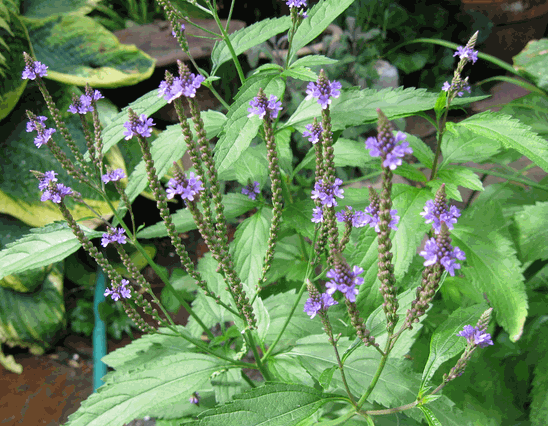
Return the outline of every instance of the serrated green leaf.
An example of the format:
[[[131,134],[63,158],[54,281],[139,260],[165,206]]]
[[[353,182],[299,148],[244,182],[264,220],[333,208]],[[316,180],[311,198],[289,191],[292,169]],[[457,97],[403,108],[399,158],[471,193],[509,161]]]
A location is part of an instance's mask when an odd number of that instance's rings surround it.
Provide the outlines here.
[[[506,104],[500,111],[506,114],[518,119],[523,123],[531,127],[532,131],[536,132],[542,137],[546,139],[548,138],[548,100],[547,98],[536,93],[529,93],[529,94],[514,100]]]
[[[134,362],[141,364],[143,368],[131,370],[123,369],[108,373],[102,380],[106,383],[99,388],[98,392],[91,395],[69,419],[67,426],[115,426],[147,415],[170,418],[180,415],[185,406],[180,401],[187,401],[190,395],[209,381],[211,374],[223,368],[228,367],[227,363],[209,355],[179,351],[166,354],[165,352],[154,358],[150,357],[148,350],[133,354]],[[167,346],[172,337],[163,336],[158,346]],[[108,363],[109,357],[103,359]],[[116,351],[123,351],[125,347]],[[144,361],[139,360],[143,357]]]
[[[238,167],[235,170],[237,181],[242,185],[247,185],[249,181],[255,181],[259,182],[260,188],[263,188],[267,182],[268,176],[268,166],[266,148],[264,144],[248,147],[242,154],[238,163]]]
[[[480,229],[466,227],[460,223],[467,223],[462,217],[458,225],[451,231],[452,245],[457,246],[464,251],[466,258],[465,264],[471,267],[463,268],[462,272],[466,278],[471,279],[478,291],[485,292],[493,306],[497,321],[509,334],[511,340],[515,342],[521,337],[527,313],[528,305],[521,265],[517,258],[512,244],[497,231],[485,232]],[[473,217],[468,219],[473,223]]]
[[[286,70],[282,74],[282,76],[289,77],[300,80],[307,81],[315,81],[318,79],[318,75],[312,71],[308,68],[303,66],[299,66],[295,67],[294,64],[292,67]]]
[[[247,50],[263,42],[280,33],[288,30],[291,24],[291,20],[289,16],[285,16],[279,18],[262,20],[229,35],[230,42],[236,54],[239,55],[243,53]],[[229,48],[224,41],[217,41],[213,49],[211,55],[211,60],[213,64],[212,74],[214,74],[220,65],[232,58]]]
[[[427,111],[434,107],[437,96],[423,89],[419,89],[399,87],[395,89],[389,88],[380,90],[368,89],[360,90],[356,88],[342,90],[339,98],[331,99],[330,112],[333,130],[341,130],[351,126],[377,122],[378,116],[376,109],[380,108],[390,120],[410,116],[422,111]],[[313,118],[321,115],[321,108],[316,99],[304,100],[282,128],[290,126],[294,127],[301,132],[305,130],[306,125],[312,123]],[[466,98],[471,102],[485,98],[484,96],[474,98]],[[455,99],[455,101],[463,101],[466,99]]]
[[[524,206],[522,210],[515,214],[515,225],[518,231],[516,242],[520,260],[524,263],[530,262],[539,259],[544,259],[548,258],[548,229],[546,225],[548,220],[548,202],[538,202],[534,205]]]
[[[512,148],[527,156],[533,162],[544,170],[548,172],[548,142],[532,132],[530,127],[511,117],[499,112],[486,111],[468,118],[458,123],[456,126],[465,128],[479,135],[494,139],[502,143],[505,148]]]
[[[422,140],[415,136],[408,133],[403,132],[406,136],[406,141],[408,141],[410,146],[413,150],[413,155],[425,166],[430,169],[433,167],[434,154],[430,148]]]
[[[332,59],[322,55],[307,55],[297,60],[292,64],[290,68],[297,67],[312,67],[324,65],[330,65],[339,62],[338,60]]]
[[[447,123],[447,131],[444,135],[441,146],[441,150],[443,155],[443,160],[440,165],[439,170],[443,169],[450,163],[460,163],[472,161],[476,163],[480,163],[486,161],[501,151],[501,144],[496,140],[487,136],[481,136],[464,128],[458,127],[451,123]]]
[[[282,172],[289,174],[291,174],[292,170],[293,153],[291,147],[291,139],[292,129],[286,128],[282,130],[275,133],[275,141],[279,164]]]
[[[441,364],[457,355],[463,351],[466,345],[466,339],[456,335],[462,330],[465,325],[470,325],[474,326],[481,315],[488,307],[485,305],[475,305],[464,309],[460,308],[455,311],[439,326],[435,329],[430,342],[430,348],[429,357],[422,374],[421,391],[426,387],[434,374]]]
[[[429,426],[443,426],[441,422],[437,419],[431,409],[426,406],[422,405],[418,405],[417,407],[424,415],[427,421]]]
[[[455,185],[479,191],[484,191],[483,185],[477,174],[470,170],[464,167],[455,166],[451,166],[441,170],[441,168],[437,174],[437,177],[443,182],[449,182]]]
[[[292,43],[293,58],[297,51],[311,42],[318,36],[341,14],[352,4],[354,0],[323,0],[307,11],[308,17],[302,21],[294,35]],[[288,62],[293,63],[291,57]]]
[[[334,148],[335,164],[336,167],[343,167],[347,166],[356,167],[364,167],[374,159],[368,154],[368,152],[363,145],[365,143],[343,138],[339,138],[332,148]],[[312,148],[311,151],[315,151]]]
[[[228,219],[232,219],[258,206],[260,202],[251,200],[246,196],[242,194],[234,194],[230,193],[223,196],[224,215]],[[187,232],[197,228],[191,213],[188,209],[181,209],[172,215],[173,222],[178,232]],[[168,235],[163,221],[145,228],[136,234],[138,238],[153,238],[164,237]]]
[[[62,260],[75,251],[81,246],[79,241],[69,228],[67,224],[57,222],[44,227],[32,229],[30,233],[14,242],[7,245],[0,253],[0,279],[8,275],[17,273],[47,265]],[[81,226],[88,238],[95,238],[101,236],[101,232],[92,231],[87,228]]]
[[[234,401],[203,413],[198,416],[198,420],[183,424],[190,426],[226,426],[229,418],[230,424],[242,426],[260,425],[269,426],[282,426],[295,425],[311,416],[325,404],[333,401],[344,400],[339,395],[325,394],[313,388],[307,386],[281,383],[275,383],[256,388],[234,397]]]
[[[446,106],[447,96],[447,92],[446,92],[442,90],[439,94],[434,107],[434,111],[436,115],[436,119],[439,123],[439,121],[444,110]]]
[[[57,15],[49,18],[37,20],[25,19],[31,41],[37,60],[48,66],[47,78],[68,84],[83,86],[88,83],[95,88],[111,88],[132,85],[147,79],[152,75],[155,67],[155,60],[134,45],[121,44],[116,36],[90,17],[78,15]]]
[[[231,107],[227,115],[227,121],[223,128],[223,134],[219,139],[215,147],[215,161],[217,169],[219,175],[219,179],[224,180],[231,168],[248,146],[257,133],[263,121],[257,116],[248,117],[249,102],[256,96],[261,87],[267,96],[274,95],[280,98],[285,86],[283,81],[275,76],[271,75],[267,76],[261,75],[254,78],[250,78],[240,90],[233,105]]]
[[[401,165],[396,168],[393,172],[395,174],[406,178],[413,181],[420,182],[426,182],[427,179],[424,173],[404,161]]]
[[[533,426],[543,426],[543,425],[548,417],[548,378],[546,373],[548,366],[548,334],[545,329],[538,334],[540,334],[535,347],[536,351],[540,356],[534,367],[534,376],[532,384],[533,388],[530,395],[532,401],[530,406],[531,410],[530,419]]]
[[[452,199],[458,201],[463,201],[460,193],[458,189],[457,185],[451,182],[444,182],[440,179],[436,177],[434,180],[431,180],[426,183],[426,186],[431,187],[434,194],[440,189],[441,185],[445,183],[445,190],[447,195],[447,199],[450,200]]]

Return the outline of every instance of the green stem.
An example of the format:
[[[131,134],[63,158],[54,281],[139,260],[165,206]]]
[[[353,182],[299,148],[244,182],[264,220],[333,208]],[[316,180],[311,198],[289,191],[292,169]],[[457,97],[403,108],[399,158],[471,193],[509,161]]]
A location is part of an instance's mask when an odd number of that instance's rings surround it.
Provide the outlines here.
[[[380,415],[386,415],[404,411],[415,407],[419,403],[418,401],[414,401],[414,402],[401,406],[388,409],[380,410],[375,410],[365,411],[364,413],[371,416]]]
[[[445,130],[445,126],[449,109],[449,105],[447,105],[444,112],[443,116],[438,127],[438,134],[436,150],[431,174],[429,181],[433,180],[435,178],[436,172],[439,156],[441,152],[441,143]]]
[[[356,407],[358,410],[364,404],[376,385],[384,368],[388,358],[390,352],[391,334],[389,334],[387,340],[384,352],[385,354],[382,356],[374,376],[368,387],[365,392],[359,400]]]
[[[251,330],[247,330],[244,337],[248,340],[248,347],[250,347],[252,351],[257,364],[258,369],[260,370],[263,376],[266,381],[273,381],[270,372],[264,364],[261,358],[254,340]]]
[[[180,294],[175,289],[169,281],[169,279],[161,268],[153,261],[134,235],[132,235],[129,229],[116,210],[106,195],[103,195],[103,197],[110,207],[119,223],[123,227],[137,249],[143,256],[147,262],[153,269],[183,307],[196,321],[208,336],[211,339],[215,338],[213,334],[200,318],[196,314]]]
[[[329,421],[325,422],[319,422],[318,424],[326,426],[335,426],[340,425],[346,423],[346,422],[357,414],[355,411],[351,410],[344,415],[334,420]]]

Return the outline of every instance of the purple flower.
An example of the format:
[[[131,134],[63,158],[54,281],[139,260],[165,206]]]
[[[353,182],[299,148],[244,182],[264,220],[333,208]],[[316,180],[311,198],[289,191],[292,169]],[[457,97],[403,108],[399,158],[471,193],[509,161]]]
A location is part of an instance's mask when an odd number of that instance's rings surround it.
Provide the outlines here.
[[[446,204],[442,201],[437,203],[433,200],[427,200],[424,211],[419,214],[424,217],[426,223],[432,223],[435,233],[439,234],[441,227],[441,221],[445,222],[450,231],[454,228],[453,224],[457,223],[457,218],[461,216],[460,211],[456,206],[452,206],[448,211]]]
[[[258,115],[262,120],[268,112],[269,119],[275,119],[278,117],[278,113],[282,110],[281,103],[274,94],[269,96],[271,97],[267,100],[265,95],[259,95],[250,101],[251,108],[248,108],[248,117],[252,117],[254,115]]]
[[[22,74],[22,79],[26,79],[35,80],[37,75],[40,77],[43,77],[47,75],[47,66],[38,61],[35,61],[32,67],[28,66],[27,64]]]
[[[305,0],[287,0],[286,3],[290,8],[294,8],[307,7],[307,4]]]
[[[53,128],[46,128],[44,124],[47,118],[43,116],[38,116],[34,118],[30,118],[26,126],[26,131],[29,132],[36,130],[38,133],[37,137],[34,140],[36,147],[40,148],[43,144],[47,144],[50,139],[52,135],[57,130]]]
[[[185,30],[185,25],[183,24],[181,24],[181,28],[180,26],[182,32],[186,31]],[[172,34],[175,38],[176,36],[176,34],[174,30],[172,30]]]
[[[200,176],[196,175],[190,171],[188,179],[185,174],[185,176],[177,175],[168,182],[168,187],[166,190],[168,199],[172,198],[177,194],[181,195],[181,198],[184,200],[194,201],[194,196],[204,189]]]
[[[313,209],[313,213],[311,221],[314,223],[319,223],[323,222],[323,212],[321,207],[319,206]]]
[[[335,215],[338,222],[343,222],[350,223],[354,227],[362,227],[365,225],[364,221],[366,221],[364,212],[358,211],[353,211],[353,208],[350,206],[346,206],[346,208]]]
[[[255,181],[254,182],[247,185],[243,188],[242,189],[241,193],[248,196],[251,200],[256,200],[256,195],[260,194],[260,191],[259,182]]]
[[[182,92],[183,96],[192,98],[196,96],[196,91],[200,86],[205,79],[201,74],[196,75],[187,70],[181,77],[180,80],[182,88]]]
[[[331,98],[338,98],[340,95],[341,84],[336,81],[329,81],[325,76],[322,70],[318,79],[316,83],[312,82],[308,83],[306,92],[307,94],[305,100],[309,100],[313,98],[316,98],[323,109],[326,109],[331,102]]]
[[[379,139],[374,137],[370,137],[365,141],[366,149],[370,149],[370,155],[373,157],[381,157],[383,161],[382,165],[393,170],[402,164],[402,159],[406,153],[410,154],[414,151],[409,147],[409,143],[405,141],[406,135],[398,131],[395,137],[384,138],[380,142]],[[403,142],[400,145],[399,142]]]
[[[321,294],[320,299],[318,300],[312,298],[308,298],[304,306],[304,311],[312,320],[318,312],[322,311],[326,311],[331,306],[338,304],[338,302],[334,300],[331,294],[326,292]]]
[[[429,266],[438,263],[446,269],[451,276],[454,276],[454,269],[460,269],[461,265],[456,263],[455,259],[462,260],[466,259],[464,252],[458,247],[453,247],[447,243],[440,247],[439,243],[434,238],[430,238],[426,243],[423,251],[418,254],[425,258],[424,266]]]
[[[344,182],[340,179],[336,177],[334,184],[329,186],[323,183],[323,179],[321,179],[315,183],[314,189],[311,193],[311,198],[320,200],[322,205],[329,207],[337,206],[338,204],[334,197],[344,198],[343,194],[345,190],[338,188]]]
[[[369,224],[372,229],[373,227],[378,234],[381,231],[379,226],[380,222],[379,213],[379,209],[375,202],[366,207],[364,212],[365,218],[362,219],[359,227]],[[389,228],[395,230],[399,229],[396,226],[399,222],[400,217],[396,215],[398,214],[396,209],[391,209],[390,212],[391,216],[391,220],[389,224]]]
[[[60,183],[56,183],[58,178],[54,177],[58,174],[53,171],[47,171],[42,178],[39,183],[39,189],[44,192],[42,193],[41,200],[43,202],[50,200],[58,205],[64,197],[68,195],[72,195],[73,193],[72,189]]]
[[[130,283],[127,279],[122,279],[121,281],[121,285],[115,288],[114,285],[112,289],[107,288],[104,293],[104,296],[109,296],[109,294],[114,301],[118,301],[121,297],[126,299],[131,297],[131,290],[125,287]]]
[[[490,334],[469,325],[465,325],[462,332],[457,333],[457,336],[465,337],[470,345],[476,345],[483,348],[489,345],[493,345]]]
[[[109,182],[113,182],[118,181],[126,177],[124,172],[123,169],[119,168],[119,169],[114,170],[102,175],[102,180],[105,184]]]
[[[189,402],[192,404],[198,405],[199,404],[199,400],[200,398],[198,392],[194,392],[190,398],[189,397]]]
[[[136,124],[134,125],[131,120],[124,123],[124,126],[127,130],[124,132],[125,140],[129,140],[130,139],[138,134],[144,137],[148,137],[151,135],[151,131],[150,126],[154,126],[155,124],[151,118],[147,118],[146,114],[141,114],[141,115]]]
[[[74,99],[72,104],[69,106],[68,111],[74,114],[85,114],[88,112],[92,112],[94,109],[92,105],[92,100],[97,100],[105,97],[96,89],[93,96],[84,95],[80,96],[79,102],[77,99]]]
[[[308,16],[307,12],[303,10],[298,13],[298,15],[300,18],[301,19],[306,19]]]
[[[120,244],[125,244],[127,238],[125,234],[124,236],[125,230],[122,228],[113,228],[111,227],[108,231],[108,233],[103,233],[101,243],[102,246],[105,247],[110,243],[116,242]]]
[[[472,62],[473,64],[478,60],[477,56],[478,52],[471,48],[466,46],[459,46],[453,56],[454,57],[458,55],[461,60],[465,59]]]
[[[316,144],[320,140],[322,132],[323,132],[323,127],[321,123],[320,123],[314,122],[316,123],[305,125],[306,131],[303,132],[303,136],[308,138],[309,142],[313,143],[311,144]]]
[[[331,269],[327,272],[326,276],[332,280],[326,283],[326,293],[331,295],[337,290],[344,294],[347,299],[351,302],[355,302],[357,298],[355,298],[358,293],[356,286],[363,284],[365,278],[357,276],[365,271],[360,266],[354,266],[351,272],[349,268],[345,271],[339,272],[335,269]]]
[[[179,77],[175,77],[170,85],[167,81],[162,81],[158,90],[159,96],[164,96],[164,98],[169,104],[175,99],[179,97],[183,94],[183,88],[182,81]]]
[[[450,84],[446,81],[442,87],[442,90],[448,92],[448,91],[457,92],[457,96],[462,97],[464,94],[464,90],[471,94],[471,88],[466,79],[462,81],[460,80],[459,80]]]

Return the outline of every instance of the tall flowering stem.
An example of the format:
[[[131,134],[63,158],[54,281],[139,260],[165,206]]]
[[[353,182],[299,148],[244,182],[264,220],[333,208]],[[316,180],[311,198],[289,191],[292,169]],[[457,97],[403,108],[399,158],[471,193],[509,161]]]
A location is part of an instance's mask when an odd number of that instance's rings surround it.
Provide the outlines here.
[[[429,181],[435,179],[437,170],[438,161],[441,151],[441,142],[445,131],[445,127],[450,104],[456,95],[461,96],[463,95],[462,89],[471,92],[468,83],[468,78],[461,80],[461,74],[465,65],[470,61],[474,64],[477,60],[477,51],[474,50],[475,45],[479,32],[478,31],[472,35],[465,47],[460,46],[453,56],[459,56],[460,60],[454,73],[453,79],[451,83],[446,82],[442,88],[442,90],[447,91],[446,104],[441,121],[438,123],[437,142],[436,151]]]
[[[399,305],[396,296],[396,292],[394,270],[394,266],[392,260],[393,255],[391,251],[392,245],[390,237],[390,224],[392,221],[392,217],[391,213],[392,205],[391,193],[392,189],[392,179],[393,175],[391,167],[384,165],[388,159],[389,154],[386,154],[386,158],[382,168],[382,189],[380,197],[379,210],[378,255],[378,277],[381,283],[380,291],[384,298],[383,309],[387,318],[387,330],[392,333],[399,317],[396,313]],[[379,143],[383,146],[389,146],[395,144],[392,132],[392,126],[388,119],[380,109],[376,109],[379,117],[378,124],[378,137]]]

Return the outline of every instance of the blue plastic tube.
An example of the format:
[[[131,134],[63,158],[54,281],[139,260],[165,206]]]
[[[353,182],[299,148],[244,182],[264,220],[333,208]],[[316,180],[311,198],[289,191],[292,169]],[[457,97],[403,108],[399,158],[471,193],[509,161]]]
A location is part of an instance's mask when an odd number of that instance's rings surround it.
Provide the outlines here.
[[[107,354],[106,325],[99,316],[99,304],[105,300],[104,291],[105,293],[106,277],[102,269],[98,268],[95,288],[93,309],[94,313],[94,326],[92,339],[93,349],[93,391],[96,392],[99,387],[103,384],[102,378],[107,374],[107,365],[100,360]]]

